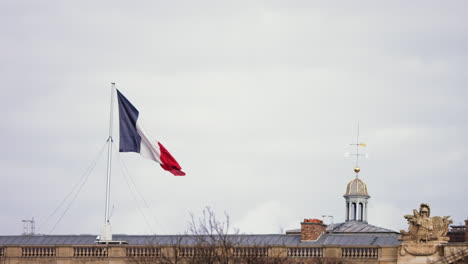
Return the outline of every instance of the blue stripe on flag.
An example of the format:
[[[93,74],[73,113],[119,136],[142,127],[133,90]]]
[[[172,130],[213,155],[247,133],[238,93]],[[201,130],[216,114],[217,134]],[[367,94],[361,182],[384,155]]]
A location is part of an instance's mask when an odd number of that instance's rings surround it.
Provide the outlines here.
[[[120,141],[119,152],[135,152],[139,153],[141,144],[141,136],[137,133],[136,124],[139,113],[137,109],[117,90],[118,101],[119,109],[119,113]]]

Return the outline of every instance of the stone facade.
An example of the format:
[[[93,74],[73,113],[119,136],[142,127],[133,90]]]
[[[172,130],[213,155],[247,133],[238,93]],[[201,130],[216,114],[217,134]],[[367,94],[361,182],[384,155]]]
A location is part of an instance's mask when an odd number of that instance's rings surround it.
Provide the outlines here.
[[[104,264],[151,263],[167,263],[162,260],[166,257],[174,258],[174,253],[173,248],[166,246],[149,246],[113,245],[93,245],[85,246],[81,245],[55,246],[45,246],[37,245],[35,246],[8,246],[4,247],[5,252],[5,256],[0,257],[0,263],[5,264],[48,264],[52,263],[57,264],[81,264],[85,263]],[[366,263],[371,264],[386,263],[384,264],[396,263],[396,247],[358,247],[356,246],[343,248],[339,246],[315,247],[293,247],[277,246],[266,248],[268,253],[262,257],[267,258],[275,256],[279,256],[285,258],[288,263],[312,263],[310,261],[322,259],[339,260],[343,263]],[[188,263],[192,256],[188,255],[182,257],[179,253],[179,263]],[[31,254],[25,255],[25,247],[35,252]],[[54,249],[45,253],[44,249]]]
[[[69,245],[65,246],[53,245],[46,245],[24,246],[3,246],[4,255],[0,257],[0,263],[5,264],[82,264],[86,263],[103,264],[152,263],[170,263],[165,261],[167,257],[174,258],[174,250],[171,246],[152,245],[143,246],[123,245]],[[274,256],[280,256],[287,261],[281,263],[313,263],[312,261],[319,263],[324,263],[331,260],[336,261],[330,263],[355,263],[378,264],[397,264],[440,263],[465,263],[468,256],[468,246],[464,244],[445,244],[431,257],[416,256],[402,260],[399,256],[399,247],[382,247],[342,246],[338,245],[322,247],[297,247],[275,246],[265,248],[260,258],[270,258]],[[193,255],[188,254],[184,251],[185,256],[178,252],[178,263],[189,263]]]
[[[464,243],[459,246],[455,243],[448,246],[449,237],[446,236],[449,229],[449,225],[453,222],[448,215],[443,217],[438,216],[430,217],[431,211],[429,204],[421,203],[419,210],[414,209],[412,215],[405,215],[404,218],[407,219],[409,226],[408,231],[401,230],[401,235],[399,239],[403,241],[399,248],[398,263],[420,264],[431,263],[454,263],[460,259],[466,258],[468,254],[468,244]]]

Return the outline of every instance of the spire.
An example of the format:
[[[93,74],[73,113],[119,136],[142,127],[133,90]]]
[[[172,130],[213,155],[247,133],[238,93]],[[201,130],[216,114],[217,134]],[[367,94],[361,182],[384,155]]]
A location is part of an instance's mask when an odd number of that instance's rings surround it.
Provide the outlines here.
[[[351,180],[347,185],[346,192],[344,196],[346,203],[346,221],[358,221],[367,222],[367,204],[370,197],[367,190],[367,186],[359,177],[359,172],[362,170],[359,166],[359,161],[360,157],[367,156],[360,152],[360,147],[368,147],[365,143],[361,142],[359,138],[359,123],[357,129],[357,133],[356,142],[349,145],[356,147],[356,152],[351,154],[356,158],[354,170],[355,174],[355,179]]]
[[[354,171],[356,174],[356,178],[358,178],[359,174],[359,173],[361,170],[359,166],[359,159],[360,157],[364,157],[367,155],[360,153],[360,147],[367,147],[367,143],[366,145],[365,143],[360,141],[359,136],[360,130],[359,123],[357,126],[357,132],[356,143],[352,143],[349,145],[357,147],[356,148],[356,152],[351,154],[353,157],[354,155],[356,159],[355,164]]]

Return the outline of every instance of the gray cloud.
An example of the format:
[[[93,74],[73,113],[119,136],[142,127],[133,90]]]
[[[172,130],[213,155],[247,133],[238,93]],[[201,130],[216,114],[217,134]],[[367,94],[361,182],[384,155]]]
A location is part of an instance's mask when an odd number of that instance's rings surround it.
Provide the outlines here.
[[[353,178],[354,161],[342,157],[355,137],[355,126],[360,122],[362,139],[368,144],[369,159],[362,161],[362,178],[368,183],[371,196],[370,224],[396,229],[406,227],[402,216],[423,202],[430,202],[434,214],[452,215],[456,223],[466,219],[467,213],[460,209],[457,202],[465,199],[467,145],[466,67],[468,34],[464,0],[441,4],[436,1],[353,2],[267,1],[143,1],[136,4],[123,1],[50,1],[38,3],[33,1],[5,1],[0,4],[0,67],[3,121],[0,126],[4,149],[0,157],[3,174],[0,190],[2,201],[0,234],[17,234],[21,232],[21,219],[35,216],[44,233],[48,232],[58,218],[42,223],[71,189],[107,138],[110,81],[114,82],[147,119],[147,129],[167,146],[190,176],[183,178],[169,176],[153,163],[132,154],[121,154],[150,208],[139,210],[116,160],[112,195],[114,204],[113,227],[115,233],[175,233],[184,231],[190,212],[199,213],[207,204],[220,214],[227,210],[236,225],[244,232],[277,232],[281,228],[296,228],[302,218],[333,214],[336,222],[344,219],[343,195],[346,183]],[[98,233],[103,218],[105,173],[105,163],[103,159],[54,233]],[[141,211],[150,219],[148,227]]]

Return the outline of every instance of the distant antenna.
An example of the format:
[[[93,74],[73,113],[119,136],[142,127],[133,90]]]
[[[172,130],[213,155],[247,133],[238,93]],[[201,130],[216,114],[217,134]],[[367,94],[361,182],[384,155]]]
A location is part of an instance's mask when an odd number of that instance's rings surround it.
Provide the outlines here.
[[[324,223],[327,218],[330,219],[331,219],[330,224],[332,224],[335,222],[333,221],[334,219],[333,215],[322,215]]]
[[[34,235],[35,233],[35,221],[33,216],[29,221],[29,219],[25,220],[22,220],[23,224],[23,235]]]

